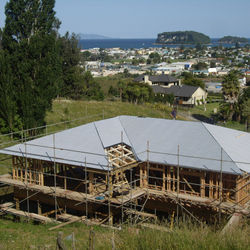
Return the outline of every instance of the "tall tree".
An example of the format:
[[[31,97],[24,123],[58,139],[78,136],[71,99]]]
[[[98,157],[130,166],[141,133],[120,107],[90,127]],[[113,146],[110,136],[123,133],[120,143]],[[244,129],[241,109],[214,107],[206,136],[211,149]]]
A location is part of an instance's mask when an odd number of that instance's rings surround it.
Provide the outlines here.
[[[45,122],[46,111],[51,108],[53,98],[56,96],[61,74],[61,64],[57,39],[57,30],[59,27],[59,22],[55,15],[54,6],[56,0],[10,0],[6,5],[5,9],[6,19],[5,26],[3,32],[3,41],[2,39],[3,48],[11,55],[11,66],[14,74],[13,78],[17,92],[16,98],[18,106],[18,113],[22,119],[25,128],[37,127],[43,125]]]
[[[228,114],[228,118],[226,119],[232,120],[234,114],[237,108],[237,105],[240,92],[240,86],[238,78],[238,73],[234,71],[230,71],[224,78],[222,84],[222,91],[225,100],[228,105],[227,105],[229,108]]]
[[[21,129],[22,124],[21,123],[19,118],[17,114],[16,93],[13,78],[13,74],[10,65],[9,56],[4,51],[0,51],[0,132],[5,133],[14,132],[16,128],[17,129]]]
[[[200,79],[194,76],[192,73],[184,72],[183,75],[184,79],[183,77],[182,84],[187,85],[194,86],[198,86],[202,88],[203,89],[205,89],[205,83]]]
[[[2,30],[0,28],[0,51],[2,48]]]
[[[64,36],[59,39],[60,48],[60,52],[62,59],[62,84],[60,94],[61,96],[68,97],[75,99],[79,99],[81,96],[83,92],[83,79],[82,75],[83,71],[81,67],[80,66],[80,61],[81,57],[80,53],[80,49],[78,45],[78,39],[76,35],[74,33],[70,36],[68,32]]]

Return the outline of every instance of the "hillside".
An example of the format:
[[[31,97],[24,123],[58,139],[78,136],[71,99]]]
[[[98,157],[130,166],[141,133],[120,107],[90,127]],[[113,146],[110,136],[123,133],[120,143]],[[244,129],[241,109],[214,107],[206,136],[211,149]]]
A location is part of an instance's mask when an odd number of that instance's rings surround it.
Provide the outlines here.
[[[233,36],[224,36],[223,38],[219,39],[219,42],[222,43],[226,43],[230,44],[237,43],[247,43],[250,41],[246,38]]]
[[[198,43],[203,44],[207,44],[211,42],[210,38],[207,36],[201,33],[193,31],[178,31],[174,32],[165,32],[158,34],[158,39],[157,37],[156,43],[163,44],[196,44]]]

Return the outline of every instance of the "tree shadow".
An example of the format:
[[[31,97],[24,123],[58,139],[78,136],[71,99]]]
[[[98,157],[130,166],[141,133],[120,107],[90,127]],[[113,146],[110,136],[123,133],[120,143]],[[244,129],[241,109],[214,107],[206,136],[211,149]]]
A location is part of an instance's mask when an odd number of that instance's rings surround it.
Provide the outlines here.
[[[216,122],[214,118],[212,117],[213,118],[209,118],[201,114],[194,114],[191,116],[198,120],[202,122],[208,123],[211,124],[215,124]]]

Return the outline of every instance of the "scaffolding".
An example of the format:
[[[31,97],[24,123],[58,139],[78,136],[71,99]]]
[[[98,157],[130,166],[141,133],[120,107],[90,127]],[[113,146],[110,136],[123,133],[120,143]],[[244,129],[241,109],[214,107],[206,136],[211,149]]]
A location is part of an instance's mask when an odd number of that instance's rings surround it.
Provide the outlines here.
[[[26,141],[35,137],[26,137],[24,142],[25,150],[21,156],[15,156],[15,151],[7,153],[12,154],[12,170],[11,174],[0,176],[0,184],[14,187],[14,202],[3,203],[0,207],[0,213],[10,213],[16,216],[22,216],[43,222],[60,221],[70,221],[80,217],[83,222],[89,225],[99,225],[112,227],[126,223],[135,224],[158,219],[158,214],[163,214],[171,218],[175,215],[177,222],[184,214],[189,216],[200,224],[216,216],[220,220],[223,215],[231,215],[236,212],[246,216],[250,215],[249,205],[250,201],[250,176],[247,172],[241,175],[223,173],[223,164],[230,161],[223,159],[222,150],[220,159],[206,158],[181,154],[181,144],[177,147],[176,154],[164,152],[150,151],[150,142],[148,141],[146,147],[147,160],[143,163],[137,160],[131,148],[123,142],[123,132],[121,132],[121,143],[105,148],[105,154],[101,155],[106,158],[108,163],[107,168],[103,168],[88,161],[87,155],[101,156],[90,152],[86,152],[56,147],[56,138],[53,134],[53,147],[36,145]],[[220,163],[220,171],[189,168],[180,166],[180,157],[204,159]],[[71,151],[85,156],[78,165],[57,163],[56,149],[65,152]],[[36,155],[36,159],[27,155],[27,146],[34,147],[44,147],[53,149],[53,158],[47,161],[38,159],[40,155]],[[149,157],[154,154],[170,155],[176,157],[177,165],[159,164],[152,162]],[[250,164],[246,162],[237,162],[239,163]]]

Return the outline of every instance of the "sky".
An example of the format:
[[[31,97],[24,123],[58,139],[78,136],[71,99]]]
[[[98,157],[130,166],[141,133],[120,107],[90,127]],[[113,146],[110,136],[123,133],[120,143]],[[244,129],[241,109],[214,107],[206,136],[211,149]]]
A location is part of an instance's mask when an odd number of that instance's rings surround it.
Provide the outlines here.
[[[97,34],[115,38],[156,38],[158,33],[170,31],[188,30],[192,30],[204,33],[212,38],[218,38],[227,35],[250,37],[249,17],[250,9],[250,0],[154,0],[56,0],[55,10],[61,22],[60,34],[64,34],[67,31],[76,33],[91,34]],[[0,0],[0,27],[4,27],[4,6],[8,0]]]

